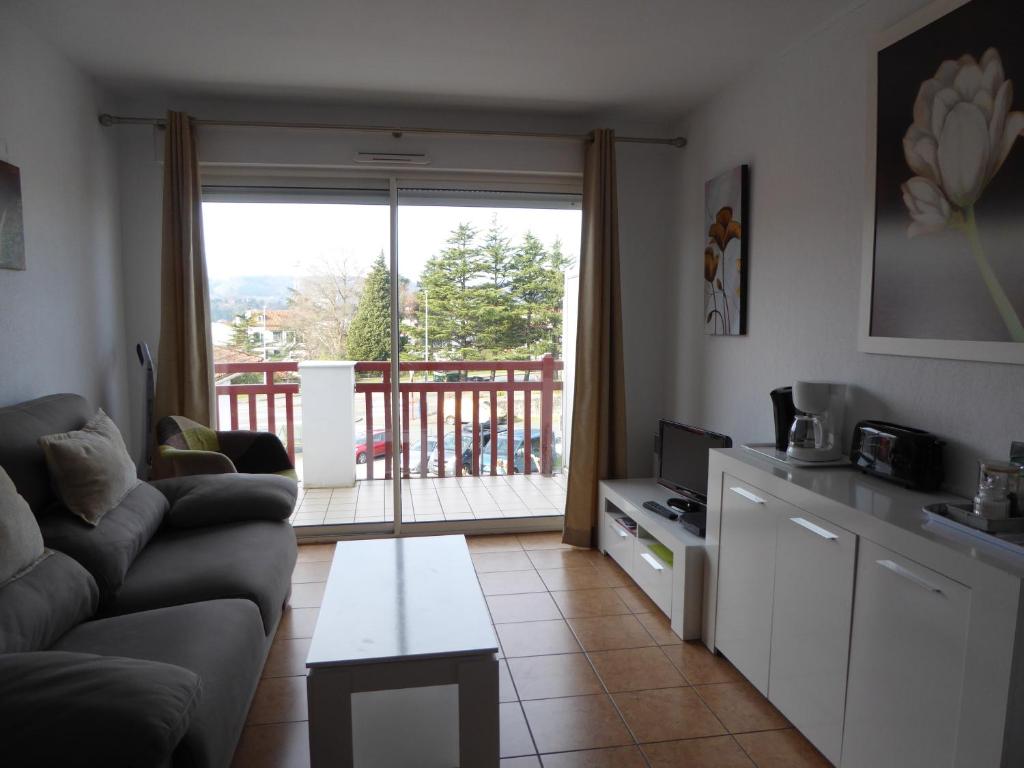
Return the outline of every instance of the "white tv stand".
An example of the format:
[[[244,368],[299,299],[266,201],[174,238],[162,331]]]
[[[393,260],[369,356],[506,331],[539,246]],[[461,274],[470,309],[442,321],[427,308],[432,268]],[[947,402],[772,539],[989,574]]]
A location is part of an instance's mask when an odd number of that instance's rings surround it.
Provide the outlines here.
[[[701,637],[704,556],[704,539],[690,533],[680,524],[643,508],[643,503],[652,500],[664,504],[675,495],[651,479],[603,480],[599,486],[598,509],[598,545],[601,551],[613,558],[664,613],[670,618],[672,630],[683,639],[697,639]],[[615,520],[625,515],[637,522],[637,531],[633,535]],[[672,552],[672,563],[668,562],[649,547],[653,544],[661,544]]]

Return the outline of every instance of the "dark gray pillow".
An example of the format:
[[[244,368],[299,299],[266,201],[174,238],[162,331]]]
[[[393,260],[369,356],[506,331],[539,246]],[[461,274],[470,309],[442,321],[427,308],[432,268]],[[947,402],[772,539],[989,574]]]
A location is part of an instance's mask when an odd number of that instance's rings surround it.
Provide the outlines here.
[[[38,525],[27,502],[17,491],[14,484],[4,468],[0,466],[0,585],[31,565],[43,554],[44,544]]]
[[[43,650],[49,647],[74,626],[89,619],[97,612],[98,592],[95,582],[84,568],[66,555],[49,550],[30,568],[0,587],[0,654]],[[0,764],[4,759],[0,751]]]
[[[293,479],[275,475],[251,474],[219,474],[187,476],[157,481],[151,484],[164,494],[172,504],[167,517],[167,524],[180,529],[251,520],[285,520],[294,512],[297,495],[297,484]]]
[[[144,482],[130,492],[119,505],[102,517],[98,524],[92,526],[68,512],[61,502],[54,502],[38,519],[46,546],[68,554],[84,566],[92,575],[100,589],[101,598],[106,601],[121,587],[128,569],[162,524],[168,505],[166,497]]]
[[[0,655],[0,740],[3,764],[11,768],[59,767],[64,768],[146,768],[170,764],[170,756],[187,730],[201,693],[201,681],[195,673],[177,666],[152,661],[87,654],[50,651]]]

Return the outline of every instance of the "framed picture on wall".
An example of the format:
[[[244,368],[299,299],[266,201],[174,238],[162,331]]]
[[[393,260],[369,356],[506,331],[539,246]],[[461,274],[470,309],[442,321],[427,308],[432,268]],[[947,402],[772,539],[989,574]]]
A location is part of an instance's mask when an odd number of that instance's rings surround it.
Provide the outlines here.
[[[1024,91],[1024,4],[1017,0],[939,0],[882,35],[870,56],[868,157],[859,346],[865,352],[1024,364]]]
[[[749,166],[741,165],[714,178],[705,183],[705,209],[703,262],[704,272],[704,321],[706,335],[742,335],[747,333],[746,307],[748,234],[746,225],[749,206],[748,187]]]
[[[0,269],[25,270],[25,251],[22,212],[22,200],[19,167],[0,161]]]

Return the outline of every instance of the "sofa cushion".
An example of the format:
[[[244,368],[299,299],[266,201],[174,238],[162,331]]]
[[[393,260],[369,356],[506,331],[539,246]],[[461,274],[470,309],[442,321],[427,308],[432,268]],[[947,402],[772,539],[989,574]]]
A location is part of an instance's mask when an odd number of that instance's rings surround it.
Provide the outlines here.
[[[249,600],[217,600],[143,612],[85,623],[76,628],[57,643],[55,650],[124,656],[173,664],[194,671],[203,684],[203,695],[193,715],[191,724],[174,755],[174,765],[198,768],[222,768],[228,765],[244,723],[253,693],[258,682],[268,643],[258,609]]]
[[[3,745],[3,764],[12,768],[27,768],[39,766],[129,768],[166,765],[189,725],[191,716],[202,696],[199,676],[183,667],[130,658],[47,651],[32,653],[0,655],[0,741]]]
[[[19,572],[27,568],[42,556],[44,547],[39,527],[27,502],[17,491],[12,481],[4,469],[0,465],[0,585]]]
[[[118,506],[103,516],[97,525],[92,526],[72,514],[59,501],[52,504],[38,519],[47,546],[70,555],[90,572],[99,586],[102,601],[107,601],[120,588],[129,569],[139,553],[156,533],[163,521],[168,508],[168,502],[162,494],[150,485],[142,483],[129,493]]]
[[[71,628],[94,615],[98,605],[98,592],[95,582],[84,568],[72,559],[58,552],[47,550],[35,564],[0,587],[0,654],[44,650]]]
[[[91,525],[96,525],[105,514],[116,507],[130,491],[140,484],[135,466],[128,452],[122,436],[115,423],[101,409],[80,429],[43,436],[39,439],[57,495],[70,510]]]
[[[295,533],[287,522],[250,521],[240,523],[185,529],[164,528],[154,537],[133,563],[120,590],[100,610],[106,615],[118,615],[162,607],[223,598],[246,598],[259,607],[267,635],[277,626],[290,584],[290,578],[297,556]]]
[[[44,435],[78,429],[93,415],[94,410],[82,396],[70,394],[56,394],[0,409],[0,465],[6,469],[18,490],[37,514],[52,502],[55,498],[42,448],[38,444],[38,439]]]
[[[174,527],[183,528],[249,520],[285,520],[293,513],[298,494],[296,481],[274,475],[246,474],[229,474],[225,475],[192,475],[156,481],[152,484],[165,495],[171,503],[167,524]]]

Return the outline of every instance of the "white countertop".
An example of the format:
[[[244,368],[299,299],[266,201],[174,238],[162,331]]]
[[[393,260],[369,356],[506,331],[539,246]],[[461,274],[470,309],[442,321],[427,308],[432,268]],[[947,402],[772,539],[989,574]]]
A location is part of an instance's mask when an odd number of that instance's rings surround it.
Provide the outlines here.
[[[728,463],[737,461],[775,480],[785,482],[842,506],[869,516],[875,521],[938,544],[950,551],[1018,578],[1024,578],[1024,547],[1017,552],[986,540],[987,535],[938,522],[922,509],[924,505],[942,501],[966,501],[962,498],[943,492],[923,493],[906,489],[899,485],[871,477],[853,468],[799,468],[785,465],[744,448],[714,449],[711,456],[720,455],[725,461],[724,471],[729,471]],[[778,495],[779,491],[767,481],[762,490]]]
[[[497,653],[498,643],[463,535],[338,542],[307,660],[307,667],[324,667],[373,662],[476,654]]]

